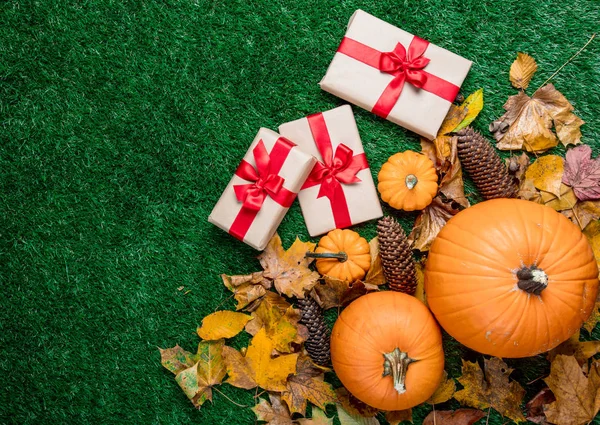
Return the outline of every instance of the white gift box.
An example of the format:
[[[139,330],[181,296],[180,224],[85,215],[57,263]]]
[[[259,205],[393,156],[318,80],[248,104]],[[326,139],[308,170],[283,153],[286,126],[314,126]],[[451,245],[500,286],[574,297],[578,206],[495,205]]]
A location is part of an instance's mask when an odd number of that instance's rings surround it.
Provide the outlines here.
[[[322,89],[363,108],[373,112],[428,139],[434,139],[471,66],[472,62],[385,22],[361,10],[357,10],[351,18],[345,36],[320,84]]]
[[[209,216],[209,221],[257,250],[263,250],[271,239],[316,162],[315,158],[299,149],[295,144],[269,129],[261,128],[232,178]]]
[[[294,142],[304,151],[314,156],[319,160],[298,196],[305,222],[312,237],[325,233],[336,228],[343,228],[383,216],[379,199],[366,158],[351,107],[345,105],[328,111],[283,124],[279,128],[280,133]]]

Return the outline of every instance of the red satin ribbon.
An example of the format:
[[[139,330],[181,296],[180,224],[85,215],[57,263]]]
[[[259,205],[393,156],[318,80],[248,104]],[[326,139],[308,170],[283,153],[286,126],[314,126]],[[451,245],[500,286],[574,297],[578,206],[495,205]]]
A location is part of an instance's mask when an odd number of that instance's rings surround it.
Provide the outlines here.
[[[328,130],[322,112],[307,117],[313,138],[317,147],[323,158],[323,162],[317,162],[302,189],[320,185],[319,193],[316,198],[327,197],[331,205],[336,228],[350,227],[352,223],[342,184],[350,184],[360,182],[360,180],[356,175],[360,170],[369,168],[365,153],[354,155],[352,149],[343,144],[338,145],[334,153]]]
[[[415,36],[410,44],[407,52],[402,44],[398,43],[392,52],[381,52],[352,39],[344,37],[337,51],[363,63],[394,76],[393,80],[387,86],[371,111],[384,119],[388,116],[399,98],[404,86],[408,82],[414,86],[432,93],[450,102],[454,101],[460,88],[452,83],[429,73],[424,70],[430,60],[423,56],[429,44],[427,41]]]
[[[283,187],[284,179],[278,175],[289,153],[295,144],[284,138],[279,137],[269,155],[263,141],[260,140],[253,150],[256,168],[246,161],[242,160],[235,173],[239,177],[251,183],[234,185],[236,197],[242,206],[231,227],[229,233],[238,239],[243,240],[253,221],[260,210],[267,196],[271,197],[274,201],[287,209],[291,206],[297,194]]]

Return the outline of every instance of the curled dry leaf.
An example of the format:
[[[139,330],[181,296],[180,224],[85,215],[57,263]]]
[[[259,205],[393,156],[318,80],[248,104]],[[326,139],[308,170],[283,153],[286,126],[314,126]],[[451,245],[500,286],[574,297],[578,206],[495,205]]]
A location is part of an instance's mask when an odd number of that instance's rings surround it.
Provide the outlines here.
[[[566,161],[562,181],[571,187],[579,200],[585,201],[589,200],[600,199],[600,158],[591,159],[592,149],[586,145],[581,145],[569,150],[566,155]]]
[[[412,409],[409,409],[397,411],[389,411],[385,413],[385,418],[389,423],[391,425],[398,425],[405,421],[413,422],[412,415]]]
[[[536,61],[532,57],[527,54],[518,52],[516,59],[510,67],[510,75],[509,75],[511,83],[515,88],[525,90],[529,85],[530,81],[537,69]]]
[[[580,341],[580,331],[577,331],[573,336],[550,351],[548,352],[547,357],[548,361],[552,362],[557,355],[566,355],[575,357],[580,366],[583,366],[589,358],[600,352],[600,341]]]
[[[369,417],[358,415],[352,412],[347,411],[341,404],[337,404],[337,408],[338,418],[341,424],[342,425],[381,425],[377,418],[373,416]]]
[[[383,271],[382,262],[379,250],[379,242],[377,236],[369,241],[371,260],[371,265],[364,279],[366,283],[379,286],[385,284],[386,280]]]
[[[456,132],[466,127],[472,123],[479,114],[483,108],[484,104],[483,88],[479,89],[467,97],[460,107],[461,108],[467,111],[462,121],[455,128],[450,131]]]
[[[460,211],[452,206],[452,202],[444,202],[439,196],[434,198],[431,204],[423,210],[416,220],[412,231],[407,238],[413,249],[418,249],[421,251],[428,251],[433,241],[437,236],[441,229],[452,216],[456,215]]]
[[[288,354],[273,358],[270,356],[274,348],[273,343],[267,336],[264,327],[253,338],[245,356],[236,350],[227,346],[223,347],[223,355],[227,369],[228,378],[226,382],[240,388],[251,389],[257,386],[269,391],[281,392],[286,390],[288,376],[295,373],[298,354]]]
[[[585,376],[576,359],[571,356],[557,355],[552,363],[550,375],[544,380],[557,399],[545,408],[545,412],[548,422],[563,425],[581,425],[589,423],[593,419],[600,409],[600,362],[592,363],[589,374]]]
[[[477,363],[473,363],[463,360],[462,370],[463,374],[458,380],[465,388],[454,393],[454,398],[462,404],[483,410],[492,407],[501,414],[517,422],[525,420],[520,408],[525,391],[516,381],[509,382],[509,376],[513,370],[506,365],[501,359],[494,357],[490,359],[484,359],[484,365],[485,375]]]
[[[427,306],[427,299],[424,287],[424,279],[425,257],[420,260],[415,262],[415,269],[417,282],[417,286],[415,290],[414,296],[422,302]]]
[[[248,307],[263,297],[272,285],[272,281],[264,277],[262,272],[257,272],[252,274],[231,276],[224,274],[221,275],[223,282],[227,289],[234,293],[234,297],[237,302],[236,310],[240,310]]]
[[[509,98],[503,107],[507,111],[497,122],[502,125],[497,125],[494,132],[494,136],[497,141],[497,148],[503,150],[511,150],[524,149],[531,152],[541,152],[557,146],[559,140],[564,145],[581,143],[581,135],[580,126],[585,122],[572,113],[573,107],[563,95],[551,84],[547,85],[537,90],[531,98],[522,92]],[[553,124],[557,134],[552,131]]]
[[[423,422],[423,425],[433,425],[437,424],[444,425],[472,425],[486,415],[482,410],[462,408],[455,411],[438,411],[434,410],[427,415]]]
[[[549,404],[557,400],[552,392],[549,388],[544,388],[526,404],[526,410],[527,414],[526,419],[532,422],[542,425],[548,424],[544,411],[544,405]]]
[[[246,314],[229,311],[218,311],[205,317],[202,322],[202,326],[197,329],[197,333],[203,340],[216,340],[226,338],[231,338],[243,330],[246,323],[252,319],[252,317]]]
[[[337,397],[330,384],[324,382],[324,370],[313,363],[309,357],[305,355],[301,355],[298,359],[297,368],[297,372],[288,378],[286,391],[282,393],[282,398],[287,404],[291,412],[305,415],[307,405],[307,401],[320,408],[325,409],[327,404],[335,404]]]
[[[287,251],[284,250],[279,235],[275,234],[263,252],[258,258],[264,270],[263,276],[272,280],[277,291],[281,294],[291,297],[303,298],[305,293],[311,289],[316,284],[319,277],[318,273],[309,269],[308,266],[312,260],[304,255],[309,251],[314,251],[316,244],[309,242],[303,242],[297,239]]]
[[[359,281],[350,282],[334,278],[325,275],[322,280],[314,288],[315,299],[321,308],[326,309],[337,307],[342,307],[348,304],[355,299],[370,292],[379,290],[377,286]]]
[[[454,379],[448,377],[448,372],[444,371],[443,377],[438,387],[434,393],[426,402],[430,404],[437,404],[445,402],[451,399],[456,391],[456,385]]]
[[[253,407],[252,411],[256,414],[257,420],[267,422],[267,425],[292,425],[295,423],[291,418],[290,413],[286,406],[281,401],[280,396],[273,394],[269,394],[270,403],[264,399],[260,399],[260,403]]]
[[[333,425],[333,418],[328,418],[323,410],[313,406],[312,411],[312,418],[308,419],[302,418],[296,421],[301,425]]]
[[[530,161],[529,156],[525,153],[523,153],[519,156],[513,155],[506,159],[506,163],[509,173],[513,176],[515,180],[515,184],[519,185],[523,180],[526,171],[529,166]]]
[[[218,341],[203,341],[199,343],[197,355],[198,361],[192,366],[177,373],[175,379],[186,395],[191,400],[195,407],[200,408],[203,403],[207,400],[212,401],[212,386],[220,384],[225,376],[226,370],[222,355],[222,351],[224,344],[224,340]]]

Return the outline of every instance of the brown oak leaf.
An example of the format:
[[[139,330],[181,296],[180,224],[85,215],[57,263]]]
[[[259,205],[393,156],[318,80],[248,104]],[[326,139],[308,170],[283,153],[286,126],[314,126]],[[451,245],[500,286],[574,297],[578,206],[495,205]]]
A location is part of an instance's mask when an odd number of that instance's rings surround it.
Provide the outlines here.
[[[203,319],[201,327],[197,329],[197,333],[203,340],[217,340],[225,338],[231,338],[243,330],[246,323],[252,319],[251,316],[241,313],[224,310],[225,311],[218,311],[207,316]]]
[[[220,275],[224,284],[230,291],[234,293],[234,297],[237,302],[236,310],[249,309],[252,304],[258,301],[266,294],[268,289],[272,286],[272,281],[264,277],[262,272],[257,272],[252,274],[231,276],[224,274]]]
[[[548,424],[544,411],[544,405],[549,404],[557,400],[552,392],[549,388],[544,388],[526,404],[526,410],[527,414],[526,419],[532,422],[542,425]]]
[[[312,407],[312,416],[310,419],[302,418],[296,421],[301,425],[333,425],[333,418],[328,418],[325,413],[320,409],[316,407]]]
[[[322,309],[327,309],[337,307],[342,307],[348,304],[355,299],[370,292],[379,290],[377,286],[359,281],[350,282],[334,278],[325,275],[323,278],[314,288],[315,299]]]
[[[272,280],[277,291],[281,294],[291,297],[303,298],[305,293],[311,289],[317,282],[320,275],[315,271],[310,270],[308,267],[312,259],[305,257],[306,252],[313,251],[316,245],[310,242],[303,242],[297,239],[288,250],[284,250],[279,235],[275,234],[263,252],[258,258],[264,270],[263,276]]]
[[[347,411],[341,404],[337,404],[337,408],[338,418],[341,425],[380,425],[380,423],[376,417],[372,416],[369,417],[358,415],[352,412]]]
[[[327,404],[336,404],[336,395],[331,386],[323,380],[324,375],[324,370],[314,365],[310,358],[305,355],[301,355],[298,359],[297,368],[297,372],[288,378],[287,387],[286,391],[282,393],[282,398],[287,404],[292,413],[298,413],[305,415],[307,405],[307,401],[324,410]]]
[[[453,397],[462,404],[482,410],[492,407],[502,415],[518,422],[525,420],[520,408],[525,391],[516,381],[509,382],[509,376],[513,370],[506,365],[501,359],[494,357],[490,359],[484,359],[484,373],[477,363],[473,363],[463,360],[462,371],[463,375],[457,380],[463,385],[464,389],[456,392]]]
[[[594,362],[587,377],[584,374],[576,359],[571,356],[557,355],[551,365],[550,375],[544,380],[555,396],[557,400],[550,404],[544,409],[548,422],[563,425],[581,425],[589,423],[600,410],[600,362]]]
[[[448,372],[444,371],[442,379],[437,389],[432,395],[426,402],[430,404],[437,404],[445,402],[451,399],[456,391],[456,385],[454,379],[448,377]]]
[[[428,414],[423,421],[423,425],[433,425],[437,424],[444,425],[472,425],[486,415],[483,411],[475,409],[462,408],[455,411],[433,411]]]
[[[203,341],[199,343],[197,355],[198,360],[193,366],[181,371],[176,375],[175,379],[186,395],[191,400],[195,407],[200,408],[203,403],[208,400],[212,402],[212,386],[220,384],[225,376],[226,370],[222,354],[224,343],[223,339],[218,341]]]
[[[265,329],[267,336],[272,342],[274,347],[278,352],[285,353],[289,353],[293,351],[292,342],[298,344],[302,343],[308,336],[308,331],[306,327],[297,323],[300,319],[300,312],[294,308],[279,295],[271,291],[269,291],[259,306],[252,313],[251,319],[246,325],[246,331],[252,335],[256,335],[263,327]]]
[[[438,195],[427,208],[426,207],[416,219],[413,229],[408,238],[408,240],[413,249],[418,249],[421,251],[428,251],[433,241],[437,236],[441,229],[452,216],[456,215],[460,211],[452,206],[452,202],[444,202]]]
[[[583,201],[600,199],[600,158],[591,159],[592,149],[586,145],[582,145],[573,148],[567,151],[563,177],[562,182],[572,187],[577,198]]]
[[[529,85],[530,81],[537,69],[537,64],[533,57],[532,57],[527,54],[518,52],[516,59],[511,66],[509,76],[511,83],[515,88],[525,90]]]
[[[291,418],[290,413],[286,406],[281,401],[279,395],[269,394],[270,403],[264,399],[260,399],[260,403],[253,407],[252,411],[256,414],[257,420],[267,422],[267,425],[292,425],[295,423]]]
[[[507,112],[497,121],[509,125],[499,126],[502,130],[495,131],[494,136],[497,141],[497,148],[503,150],[511,150],[524,149],[531,152],[541,152],[557,146],[559,140],[564,145],[581,143],[581,135],[580,126],[585,122],[571,112],[575,109],[562,94],[550,83],[535,92],[531,98],[522,92],[509,98],[503,107]],[[552,131],[553,124],[557,134]]]
[[[409,422],[413,423],[412,414],[412,408],[396,411],[389,411],[385,413],[385,418],[389,423],[391,425],[398,425],[405,421],[409,421]]]
[[[577,331],[573,336],[548,352],[547,357],[548,361],[552,362],[557,355],[563,355],[574,356],[580,366],[585,364],[589,358],[600,352],[600,341],[580,341],[580,331]]]
[[[299,354],[288,354],[273,358],[271,356],[274,348],[273,343],[267,336],[266,331],[263,327],[253,338],[245,356],[236,350],[227,346],[223,347],[223,355],[227,369],[228,378],[226,382],[239,388],[250,389],[258,386],[266,390],[280,392],[285,391],[288,376],[296,372],[296,365]]]

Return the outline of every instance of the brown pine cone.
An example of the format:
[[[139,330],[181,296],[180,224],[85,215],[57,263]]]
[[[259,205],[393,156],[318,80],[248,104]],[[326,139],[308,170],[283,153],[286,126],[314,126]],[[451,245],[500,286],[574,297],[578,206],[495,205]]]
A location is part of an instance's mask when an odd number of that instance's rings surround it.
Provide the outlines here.
[[[380,254],[382,261],[383,271],[389,286],[392,290],[413,295],[417,285],[415,267],[411,248],[404,231],[399,223],[392,217],[387,216],[379,220],[377,227]]]
[[[506,167],[494,148],[481,134],[470,127],[466,127],[458,132],[458,155],[463,167],[469,174],[480,192],[485,199],[504,198],[514,198],[517,194],[517,188]]]
[[[330,338],[329,331],[324,320],[323,311],[316,301],[307,293],[303,299],[298,299],[298,305],[301,311],[301,316],[300,323],[306,326],[309,332],[309,336],[305,342],[304,347],[315,364],[322,366],[327,366],[331,363],[330,356]]]

